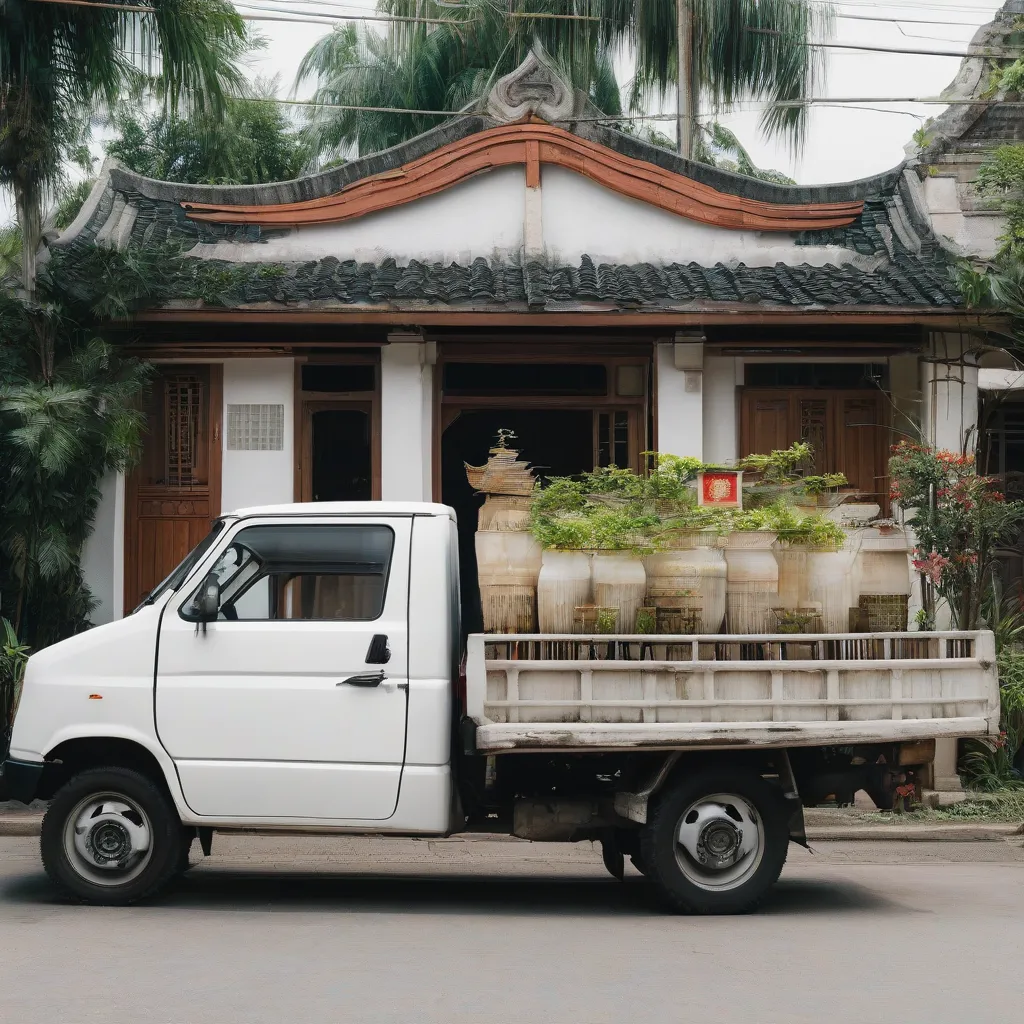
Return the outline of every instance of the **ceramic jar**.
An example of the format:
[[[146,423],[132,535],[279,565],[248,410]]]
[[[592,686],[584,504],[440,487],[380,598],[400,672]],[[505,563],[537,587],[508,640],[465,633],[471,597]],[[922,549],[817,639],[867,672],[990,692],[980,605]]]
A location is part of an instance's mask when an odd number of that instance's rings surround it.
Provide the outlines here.
[[[592,579],[593,597],[596,606],[616,609],[616,621],[615,632],[625,634],[635,633],[637,612],[643,604],[646,592],[647,578],[642,560],[628,551],[597,551],[593,553],[592,568]]]
[[[591,603],[591,567],[592,557],[589,552],[573,551],[563,551],[550,549],[543,552],[537,585],[538,631],[544,634],[570,634],[573,629],[575,607]]]
[[[537,630],[536,601],[538,577],[541,566],[542,550],[530,532],[494,531],[477,531],[475,538],[478,574],[485,632],[497,633],[533,633]]]
[[[779,580],[779,567],[772,549],[776,536],[771,531],[736,531],[727,535],[724,551],[726,566],[726,602],[728,631],[733,634],[757,634],[774,632],[772,609],[778,602]]]
[[[659,620],[663,619],[662,610],[678,610],[679,614],[665,616],[666,621],[680,621],[682,633],[715,634],[721,629],[726,609],[726,565],[723,553],[724,537],[710,532],[687,531],[678,533],[672,540],[669,548],[648,556],[644,561],[647,577],[647,603],[659,610]]]

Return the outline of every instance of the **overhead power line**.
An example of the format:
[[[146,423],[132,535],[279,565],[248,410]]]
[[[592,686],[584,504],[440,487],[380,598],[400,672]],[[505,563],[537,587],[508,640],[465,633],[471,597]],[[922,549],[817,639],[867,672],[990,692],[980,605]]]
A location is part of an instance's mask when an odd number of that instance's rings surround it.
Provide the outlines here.
[[[851,106],[882,103],[909,103],[927,105],[964,105],[1005,106],[1024,109],[1024,101],[952,100],[930,97],[873,97],[822,97],[774,102],[767,101],[760,105],[765,108],[795,108],[805,106]],[[456,110],[419,109],[383,106],[374,106],[324,103],[313,100],[278,99],[274,101],[288,105],[313,107],[328,110],[358,111],[447,117],[468,116],[476,112],[468,108]],[[577,116],[560,119],[553,123],[657,120],[678,121],[677,113],[656,113],[652,114],[608,114]],[[722,112],[708,111],[699,116],[708,117],[722,116]],[[260,97],[244,97],[245,100],[262,101]],[[907,113],[899,111],[885,111],[893,113]]]

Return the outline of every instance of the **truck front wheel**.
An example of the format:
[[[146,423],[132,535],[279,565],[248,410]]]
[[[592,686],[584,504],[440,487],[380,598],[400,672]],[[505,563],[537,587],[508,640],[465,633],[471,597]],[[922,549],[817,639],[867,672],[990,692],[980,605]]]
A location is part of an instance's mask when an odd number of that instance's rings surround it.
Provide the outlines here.
[[[43,819],[40,844],[42,860],[49,877],[64,894],[82,902],[110,905],[127,905],[155,894],[173,877],[180,864],[182,841],[181,823],[169,798],[149,778],[135,771],[117,767],[89,769],[73,777],[54,797]]]
[[[667,906],[677,912],[705,914],[734,914],[752,910],[779,877],[788,851],[787,814],[781,794],[754,772],[724,768],[704,771],[681,780],[659,795],[641,835],[640,853],[647,877],[656,884]]]

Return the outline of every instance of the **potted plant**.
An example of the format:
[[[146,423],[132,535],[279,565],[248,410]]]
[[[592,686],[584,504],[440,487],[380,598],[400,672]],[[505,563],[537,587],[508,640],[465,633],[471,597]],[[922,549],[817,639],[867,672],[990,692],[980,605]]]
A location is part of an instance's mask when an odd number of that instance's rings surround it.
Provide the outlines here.
[[[598,607],[617,609],[617,630],[631,633],[646,592],[646,578],[641,556],[648,543],[647,536],[658,520],[637,506],[635,475],[618,473],[617,479],[608,474],[590,474],[578,481],[560,477],[537,493],[531,512],[531,533],[544,550],[538,582],[538,619],[541,632],[568,632],[572,629],[574,609],[594,601]],[[622,497],[621,503],[594,499],[595,488],[600,495]]]

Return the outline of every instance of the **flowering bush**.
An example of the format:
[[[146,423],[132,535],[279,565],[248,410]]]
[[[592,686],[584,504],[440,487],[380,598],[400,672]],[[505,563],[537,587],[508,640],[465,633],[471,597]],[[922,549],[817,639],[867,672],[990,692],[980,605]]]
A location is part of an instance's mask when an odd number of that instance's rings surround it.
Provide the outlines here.
[[[934,594],[947,601],[956,627],[966,629],[978,628],[981,623],[982,607],[991,585],[995,554],[998,546],[1015,540],[1024,522],[1024,502],[1008,502],[990,479],[978,475],[974,457],[903,442],[893,447],[889,464],[892,500],[915,512],[909,521],[919,541],[913,564],[923,578],[927,617],[934,618]]]

